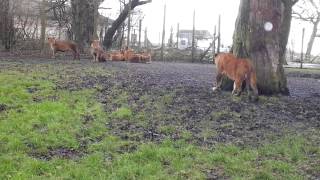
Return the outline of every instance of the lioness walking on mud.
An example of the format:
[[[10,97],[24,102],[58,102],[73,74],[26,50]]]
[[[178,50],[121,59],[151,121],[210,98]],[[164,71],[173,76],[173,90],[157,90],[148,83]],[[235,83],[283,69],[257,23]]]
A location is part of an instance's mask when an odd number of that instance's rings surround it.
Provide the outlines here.
[[[217,73],[216,80],[217,86],[212,88],[214,92],[215,91],[219,90],[221,88],[222,80],[222,76],[225,75],[229,78],[234,81],[233,89],[232,94],[235,95],[239,96],[241,94],[243,81],[247,82],[246,83],[246,88],[248,93],[248,97],[254,101],[258,100],[258,91],[256,83],[256,73],[252,64],[249,59],[245,58],[238,58],[233,55],[234,54],[228,53],[221,53],[216,55],[215,59],[215,63],[217,68]],[[250,85],[252,89],[254,94],[253,98],[251,98],[250,93]]]

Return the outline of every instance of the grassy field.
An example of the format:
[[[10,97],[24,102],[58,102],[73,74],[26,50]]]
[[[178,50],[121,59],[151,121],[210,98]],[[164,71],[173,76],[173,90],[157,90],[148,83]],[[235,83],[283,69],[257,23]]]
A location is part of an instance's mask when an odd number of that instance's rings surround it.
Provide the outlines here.
[[[285,72],[289,74],[298,74],[302,75],[300,74],[307,75],[318,75],[319,77],[320,73],[320,69],[314,68],[315,69],[308,68],[310,69],[306,68],[301,69],[299,68],[285,68]]]
[[[147,114],[136,110],[136,105],[129,102],[127,91],[120,89],[114,89],[109,100],[109,106],[100,102],[97,97],[101,88],[98,84],[90,88],[77,88],[72,90],[60,88],[61,83],[73,78],[71,74],[62,76],[56,72],[52,72],[49,64],[49,68],[18,71],[19,70],[1,70],[0,75],[0,179],[146,179],[277,179],[307,179],[311,177],[319,177],[320,167],[320,153],[319,142],[311,140],[299,134],[295,136],[288,135],[258,146],[240,146],[230,143],[226,144],[220,143],[210,146],[202,146],[190,141],[190,134],[186,130],[178,139],[166,138],[161,141],[135,141],[133,137],[140,136],[129,131],[127,133],[128,138],[121,137],[111,131],[109,126],[110,122],[121,121],[148,127]],[[162,111],[162,107],[171,103],[174,93],[166,93],[156,104],[151,104],[152,98],[147,95],[140,99],[146,106],[150,105],[154,111],[159,112],[155,116],[166,116]],[[112,76],[112,72],[107,73],[98,68],[88,70],[82,74]],[[173,124],[160,126],[159,131],[169,134],[179,128]],[[203,137],[210,136],[211,131],[203,131]],[[68,72],[65,68],[62,73]],[[228,128],[226,123],[223,128]],[[231,116],[237,117],[237,114]]]

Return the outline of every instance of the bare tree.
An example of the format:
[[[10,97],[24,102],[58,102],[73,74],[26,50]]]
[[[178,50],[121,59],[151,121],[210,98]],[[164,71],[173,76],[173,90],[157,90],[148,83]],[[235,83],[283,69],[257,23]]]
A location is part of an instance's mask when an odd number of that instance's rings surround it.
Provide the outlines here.
[[[69,40],[73,39],[73,36],[71,22],[72,18],[71,17],[71,9],[69,5],[68,4],[68,0],[51,0],[50,4],[49,5],[52,10],[53,16],[53,20],[57,21],[58,25],[59,37],[60,35],[60,31],[62,28],[66,28],[67,30],[67,36]]]
[[[305,57],[306,61],[309,61],[310,59],[311,54],[315,38],[320,36],[318,33],[318,28],[320,21],[320,1],[308,0],[300,0],[300,2],[298,3],[294,9],[293,16],[295,18],[312,24],[313,27],[312,30],[307,47],[306,54],[305,52]]]
[[[129,12],[135,8],[135,7],[146,4],[152,2],[152,0],[141,1],[139,0],[132,0],[131,3],[127,3],[122,10],[117,18],[112,24],[110,28],[109,27],[105,35],[103,44],[105,47],[105,48],[109,49],[112,45],[115,33],[124,22],[128,16]]]
[[[42,0],[40,1],[39,2],[39,12],[40,18],[41,30],[40,37],[41,51],[43,51],[45,47],[46,35],[47,23],[48,17],[50,12],[52,12],[54,20],[58,21],[58,26],[59,36],[60,34],[60,30],[62,27],[66,27],[70,30],[70,25],[67,25],[70,23],[63,23],[65,22],[69,22],[70,20],[70,16],[67,12],[71,10],[67,9],[67,4],[68,0]]]
[[[14,40],[13,42],[15,32],[14,27],[14,21],[13,16],[11,10],[12,4],[13,3],[8,0],[0,0],[0,40],[2,41],[2,45],[4,45],[5,49],[9,50],[12,46],[14,42]]]
[[[40,49],[39,48],[43,50],[46,38],[45,38],[47,31],[47,21],[50,21],[50,23],[55,25],[55,21],[59,22],[58,23],[58,28],[63,27],[68,27],[68,25],[61,23],[60,18],[66,21],[70,21],[70,11],[69,0],[0,0],[0,7],[4,7],[0,9],[1,16],[0,21],[0,38],[5,45],[7,49],[11,48],[14,42],[16,48],[21,49],[29,48],[36,49]]]

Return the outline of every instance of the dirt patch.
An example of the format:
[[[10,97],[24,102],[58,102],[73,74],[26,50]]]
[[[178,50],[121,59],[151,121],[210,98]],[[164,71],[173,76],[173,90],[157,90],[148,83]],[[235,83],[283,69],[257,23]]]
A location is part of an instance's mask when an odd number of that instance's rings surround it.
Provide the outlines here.
[[[0,112],[6,111],[7,109],[7,105],[4,104],[0,104]]]
[[[38,159],[46,160],[50,160],[54,158],[74,159],[76,159],[81,157],[86,153],[72,149],[64,148],[53,148],[51,149],[50,149],[46,152],[36,152],[36,151],[29,153],[29,155]]]
[[[0,69],[12,69],[20,71],[27,71],[34,68],[47,69],[49,74],[58,74],[60,78],[56,82],[59,89],[67,89],[71,91],[88,88],[93,88],[98,91],[97,100],[103,104],[107,113],[111,114],[119,108],[125,106],[133,112],[131,117],[123,119],[109,117],[110,121],[106,126],[112,134],[127,140],[142,142],[148,141],[159,142],[167,138],[175,140],[182,139],[203,146],[214,145],[218,143],[231,143],[246,146],[256,146],[287,135],[298,134],[306,136],[320,130],[320,94],[319,90],[320,84],[317,78],[303,78],[291,75],[287,78],[291,96],[261,96],[259,102],[255,103],[249,102],[245,94],[240,97],[232,97],[230,92],[212,93],[211,88],[215,82],[215,68],[210,64],[167,63],[159,62],[153,62],[149,64],[134,64],[123,62],[92,63],[88,60],[75,61],[67,60],[23,59],[15,60],[1,60]],[[63,150],[53,154],[61,154],[67,156],[72,153]],[[84,122],[90,121],[92,117],[84,117]],[[90,73],[87,69],[93,69]]]

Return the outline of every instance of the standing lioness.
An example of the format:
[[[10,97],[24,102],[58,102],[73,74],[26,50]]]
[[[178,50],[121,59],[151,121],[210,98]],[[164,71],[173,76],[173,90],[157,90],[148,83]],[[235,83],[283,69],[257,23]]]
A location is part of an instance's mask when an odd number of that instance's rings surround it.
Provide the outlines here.
[[[100,45],[100,41],[98,40],[93,40],[91,44],[90,50],[91,54],[93,57],[93,62],[101,62],[106,61],[106,57],[104,56],[105,54],[102,47]]]
[[[221,53],[215,56],[215,62],[217,69],[217,74],[216,79],[217,83],[217,87],[213,87],[213,91],[215,91],[221,88],[222,78],[223,74],[229,77],[230,79],[234,81],[234,85],[233,89],[232,94],[236,95],[240,95],[241,93],[241,89],[243,81],[247,82],[246,83],[246,87],[248,94],[249,98],[251,98],[250,93],[250,85],[252,89],[254,94],[254,99],[252,100],[257,100],[258,98],[258,92],[256,82],[256,74],[253,66],[249,59],[243,58],[238,58],[233,55],[234,54],[228,53]]]
[[[51,37],[49,37],[48,40],[48,42],[52,51],[52,57],[55,58],[55,53],[59,51],[61,52],[72,51],[74,58],[75,59],[79,59],[80,61],[80,56],[79,51],[77,46],[74,42],[68,41],[56,40],[55,38]]]

